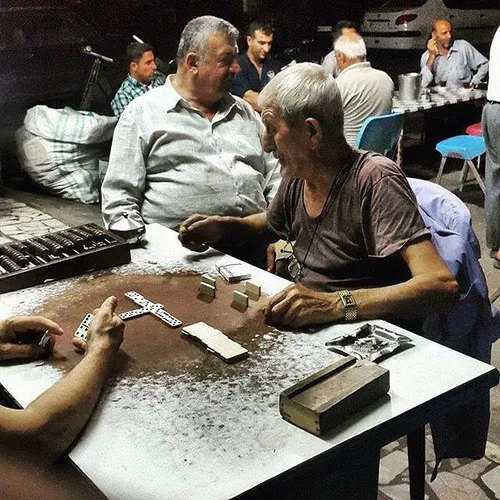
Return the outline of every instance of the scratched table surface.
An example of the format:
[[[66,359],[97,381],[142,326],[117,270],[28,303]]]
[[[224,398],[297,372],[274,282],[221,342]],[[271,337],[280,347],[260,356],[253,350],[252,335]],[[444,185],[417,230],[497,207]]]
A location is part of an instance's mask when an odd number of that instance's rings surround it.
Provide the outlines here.
[[[424,423],[430,411],[435,417],[443,408],[457,403],[461,396],[460,391],[485,389],[495,384],[496,369],[381,321],[376,322],[412,337],[416,346],[381,362],[390,371],[391,387],[388,397],[358,413],[323,437],[316,437],[282,420],[279,413],[278,400],[281,391],[339,359],[323,345],[335,334],[356,327],[352,325],[329,326],[313,333],[279,331],[265,325],[260,310],[269,296],[285,287],[288,282],[252,267],[252,280],[262,285],[263,297],[250,302],[248,310],[242,311],[231,308],[232,290],[242,289],[242,284],[226,284],[215,272],[215,264],[222,256],[215,250],[198,255],[182,248],[174,232],[155,224],[147,227],[147,248],[133,250],[130,264],[2,295],[0,315],[25,314],[36,311],[60,321],[66,332],[66,338],[58,343],[54,357],[48,361],[0,367],[0,383],[24,407],[67,372],[80,359],[70,348],[70,338],[85,313],[97,306],[108,293],[119,296],[119,312],[137,307],[122,294],[133,288],[150,300],[163,303],[166,309],[187,324],[204,321],[220,329],[250,350],[249,358],[229,366],[150,314],[128,322],[116,375],[109,383],[92,418],[70,454],[71,461],[110,499],[176,498],[181,499],[201,498],[218,499],[230,498],[247,491],[315,458],[330,455],[346,443],[355,442],[364,450],[385,444]],[[217,279],[217,295],[212,301],[197,296],[197,278],[206,271]]]
[[[458,88],[456,89],[444,87],[430,87],[429,99],[425,100],[421,95],[418,100],[409,102],[401,101],[399,97],[399,92],[395,92],[393,99],[393,112],[398,111],[404,113],[409,113],[431,109],[457,103],[471,101],[478,101],[486,99],[486,91],[479,89],[472,89]]]

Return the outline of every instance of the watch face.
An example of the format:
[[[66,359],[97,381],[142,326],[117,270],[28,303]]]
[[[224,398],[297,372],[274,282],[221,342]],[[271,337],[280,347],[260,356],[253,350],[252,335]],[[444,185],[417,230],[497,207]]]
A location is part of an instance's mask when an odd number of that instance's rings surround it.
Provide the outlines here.
[[[353,297],[350,292],[346,291],[343,291],[339,294],[342,302],[344,306],[356,306],[356,303]]]
[[[351,294],[344,296],[345,302],[345,304],[348,306],[356,306],[356,303],[352,295]]]

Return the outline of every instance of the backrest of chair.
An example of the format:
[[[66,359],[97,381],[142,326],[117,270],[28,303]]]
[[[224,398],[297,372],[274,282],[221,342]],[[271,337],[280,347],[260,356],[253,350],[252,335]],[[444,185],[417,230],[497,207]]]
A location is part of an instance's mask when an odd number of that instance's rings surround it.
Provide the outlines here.
[[[365,120],[361,128],[358,133],[356,141],[356,147],[365,150],[373,151],[386,155],[393,150],[402,134],[403,122],[403,115],[400,111],[389,114],[369,117]]]

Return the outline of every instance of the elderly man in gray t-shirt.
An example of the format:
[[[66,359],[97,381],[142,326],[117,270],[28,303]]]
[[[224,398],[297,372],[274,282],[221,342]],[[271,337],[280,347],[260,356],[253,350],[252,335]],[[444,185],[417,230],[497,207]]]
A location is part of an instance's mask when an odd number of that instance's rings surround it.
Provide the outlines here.
[[[458,296],[458,285],[432,243],[429,232],[420,217],[414,196],[403,173],[395,164],[383,156],[354,149],[346,141],[343,135],[343,113],[339,90],[334,79],[319,66],[311,63],[302,63],[290,67],[276,75],[258,96],[265,128],[264,147],[279,157],[283,179],[277,194],[266,212],[245,217],[224,217],[195,214],[182,223],[179,234],[182,243],[193,250],[202,251],[210,244],[225,240],[245,242],[259,240],[275,241],[281,237],[295,242],[290,270],[295,283],[269,299],[265,311],[266,320],[273,324],[296,328],[306,325],[376,318],[406,319],[422,317],[451,304]]]

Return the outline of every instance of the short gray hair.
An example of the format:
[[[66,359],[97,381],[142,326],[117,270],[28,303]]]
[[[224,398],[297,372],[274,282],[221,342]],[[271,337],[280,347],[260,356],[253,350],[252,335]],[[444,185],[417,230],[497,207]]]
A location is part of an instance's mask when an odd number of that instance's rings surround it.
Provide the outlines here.
[[[204,56],[206,52],[208,39],[212,36],[220,33],[226,36],[230,43],[236,45],[238,40],[239,34],[238,30],[230,23],[218,17],[208,15],[195,18],[188,22],[182,32],[177,53],[177,58],[179,61],[184,59],[189,52],[196,52],[200,57]]]
[[[365,43],[362,37],[357,34],[351,33],[340,36],[334,43],[334,51],[344,54],[348,59],[356,59],[365,60],[366,58],[367,52]]]
[[[283,120],[288,124],[292,125],[309,117],[317,119],[327,133],[335,135],[343,132],[343,125],[344,117],[341,96],[337,85],[332,75],[327,74],[321,66],[313,63],[304,62],[290,66],[273,77],[260,93],[258,101],[261,107],[274,107],[278,109]]]

